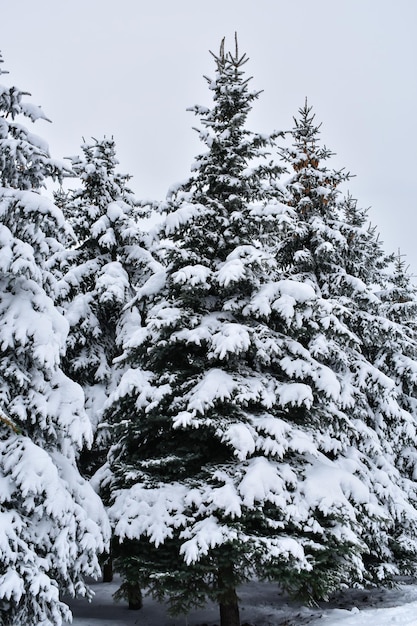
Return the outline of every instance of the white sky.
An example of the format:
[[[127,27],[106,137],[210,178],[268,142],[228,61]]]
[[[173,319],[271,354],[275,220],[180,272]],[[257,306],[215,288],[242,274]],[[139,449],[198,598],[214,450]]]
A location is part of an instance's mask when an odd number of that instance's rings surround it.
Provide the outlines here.
[[[234,31],[238,32],[240,49],[251,57],[246,69],[253,77],[252,88],[264,90],[249,121],[251,130],[290,129],[293,117],[307,96],[322,124],[322,140],[337,155],[331,163],[357,174],[348,187],[363,207],[371,206],[371,219],[381,233],[387,251],[402,249],[413,273],[417,274],[416,216],[417,124],[417,4],[416,0],[250,0],[66,0],[11,0],[3,3],[0,15],[0,49],[10,76],[1,78],[31,92],[33,103],[41,105],[54,124],[37,123],[36,132],[48,141],[55,159],[78,153],[82,137],[115,136],[121,172],[133,175],[131,183],[139,197],[163,198],[170,185],[187,177],[191,164],[201,148],[192,128],[197,119],[185,109],[195,103],[210,104],[210,94],[202,74],[214,75],[214,65],[209,49],[217,52],[221,38],[226,35],[226,46],[232,47]]]

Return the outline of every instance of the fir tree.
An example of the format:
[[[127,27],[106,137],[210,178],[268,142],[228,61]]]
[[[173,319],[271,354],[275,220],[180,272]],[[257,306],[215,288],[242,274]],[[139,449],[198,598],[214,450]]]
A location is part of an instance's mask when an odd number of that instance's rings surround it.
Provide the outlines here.
[[[246,118],[258,94],[250,91],[242,69],[247,57],[224,52],[223,46],[215,58],[217,74],[209,83],[214,102],[213,108],[194,107],[204,128],[198,132],[208,151],[198,156],[189,182],[180,186],[168,197],[164,227],[169,241],[160,251],[167,268],[138,291],[147,301],[145,322],[125,345],[124,362],[129,365],[109,403],[107,418],[114,424],[115,444],[109,454],[109,472],[103,485],[112,502],[110,513],[117,539],[117,566],[124,580],[121,595],[135,582],[148,587],[156,597],[168,597],[173,612],[180,613],[211,598],[219,603],[222,626],[240,624],[236,586],[254,575],[279,581],[282,585],[313,597],[325,597],[331,590],[366,577],[363,556],[367,549],[364,539],[369,531],[390,533],[390,521],[374,482],[376,435],[366,422],[349,418],[355,402],[367,403],[361,388],[353,385],[352,367],[365,364],[355,334],[345,325],[341,304],[323,298],[316,280],[308,280],[306,268],[290,276],[287,250],[279,242],[292,240],[299,225],[294,208],[279,201],[278,167],[269,160],[268,151],[274,148],[274,138],[249,132],[245,127]],[[358,438],[364,442],[359,453]]]
[[[393,258],[393,270],[389,278],[386,289],[380,293],[381,299],[384,303],[384,309],[388,318],[394,321],[407,326],[410,332],[414,332],[416,328],[417,302],[416,296],[417,290],[412,281],[414,276],[411,276],[403,254],[399,251]]]
[[[0,504],[0,620],[3,625],[58,626],[71,617],[69,609],[61,600],[63,594],[90,595],[84,578],[99,575],[98,555],[105,550],[108,537],[108,523],[101,502],[87,482],[81,478],[76,465],[76,454],[83,444],[91,441],[91,429],[84,410],[82,389],[65,376],[60,366],[69,327],[54,303],[56,280],[49,267],[50,259],[62,251],[65,223],[62,212],[38,191],[46,177],[59,171],[49,156],[47,145],[15,120],[20,114],[34,120],[44,117],[40,109],[22,100],[25,94],[15,87],[0,87],[0,165],[2,186],[0,190],[0,362],[0,478],[2,485]]]
[[[375,292],[375,286],[385,283],[389,274],[388,269],[393,257],[385,252],[376,226],[371,224],[369,220],[369,211],[359,206],[357,200],[348,192],[339,202],[335,211],[339,229],[343,237],[340,242],[338,248],[342,255],[340,262],[345,271],[345,283],[350,276],[351,286],[350,293],[355,293],[359,298],[361,291],[359,281],[374,289],[371,293]],[[334,293],[337,293],[338,287],[337,283]],[[364,309],[367,306],[364,300]]]
[[[340,185],[349,177],[340,172],[331,171],[325,163],[332,154],[319,144],[319,128],[314,121],[314,116],[306,103],[299,113],[292,135],[292,146],[283,150],[282,155],[292,174],[286,183],[287,201],[295,212],[294,222],[280,250],[280,256],[287,264],[288,274],[312,285],[334,307],[340,309],[339,317],[355,338],[356,354],[345,353],[351,361],[351,381],[357,391],[351,414],[357,429],[363,429],[363,423],[374,432],[373,441],[358,437],[357,448],[371,459],[374,466],[372,477],[374,491],[380,493],[379,499],[386,512],[387,525],[383,524],[378,532],[364,524],[363,538],[368,548],[366,563],[366,579],[379,582],[390,580],[393,575],[414,572],[416,559],[416,488],[413,482],[416,457],[411,452],[416,435],[414,371],[417,364],[417,345],[409,327],[397,322],[382,301],[389,274],[388,268],[391,257],[385,254],[375,228],[367,225],[367,212],[358,208],[357,203],[349,194],[340,202]]]
[[[333,155],[328,149],[320,145],[319,140],[320,127],[315,124],[315,117],[306,101],[304,107],[299,110],[299,118],[294,118],[295,126],[291,134],[292,145],[281,150],[281,155],[285,165],[290,167],[290,177],[285,182],[285,202],[295,210],[295,219],[286,239],[280,245],[280,262],[289,268],[290,273],[302,280],[312,281],[320,285],[322,295],[329,295],[335,280],[339,281],[338,272],[343,270],[345,263],[335,255],[346,252],[339,244],[341,222],[338,218],[337,207],[341,184],[350,178],[349,172],[329,170],[325,162]]]
[[[189,509],[186,514],[197,535],[188,542],[177,533],[170,538],[173,519],[158,531],[154,541],[139,541],[141,532],[128,541],[121,541],[118,550],[118,568],[125,580],[123,591],[133,582],[150,585],[157,596],[167,593],[175,610],[181,611],[211,595],[220,603],[223,623],[236,623],[238,613],[235,586],[239,580],[245,579],[249,565],[240,567],[247,559],[242,543],[225,535],[237,533],[221,521],[222,511],[218,520],[208,511],[217,509],[216,504],[200,503],[208,508],[193,520],[195,504],[182,501],[188,491],[205,500],[204,489],[226,495],[228,479],[216,475],[216,467],[226,466],[233,458],[233,447],[227,441],[240,412],[232,407],[229,396],[236,393],[231,375],[217,367],[224,360],[234,362],[233,345],[236,340],[246,354],[250,341],[246,326],[234,321],[235,313],[226,310],[226,301],[233,307],[233,296],[252,292],[251,281],[264,274],[273,260],[256,239],[263,225],[270,231],[272,221],[281,219],[282,207],[272,201],[266,210],[261,203],[279,170],[264,159],[271,139],[245,130],[244,123],[257,93],[250,92],[242,68],[247,58],[225,54],[223,48],[216,59],[217,73],[214,81],[208,80],[216,101],[212,110],[197,106],[192,110],[201,117],[204,128],[198,132],[209,151],[199,156],[190,181],[173,191],[166,205],[165,235],[171,238],[169,245],[159,251],[169,267],[166,274],[161,273],[158,286],[156,276],[138,294],[148,297],[146,327],[138,330],[127,345],[126,362],[133,366],[124,376],[114,397],[110,415],[122,445],[116,445],[111,455],[111,467],[115,476],[112,492],[114,498],[118,487],[132,485],[132,490],[143,489],[144,502],[156,498],[162,505],[171,488],[176,507]],[[199,390],[203,386],[201,425],[198,413],[181,410]],[[211,548],[199,548],[198,525],[203,535],[212,529],[219,539],[210,538]],[[203,338],[204,333],[217,338],[219,345],[210,356],[210,342]],[[125,513],[118,500],[112,509],[120,521]],[[135,396],[156,394],[148,407]],[[223,327],[230,335],[230,347],[223,346]],[[120,540],[125,539],[125,532],[116,523],[115,531]],[[172,559],[173,572],[166,571],[167,559]],[[144,470],[143,485],[136,479]],[[225,517],[234,518],[236,512],[230,511]]]
[[[81,385],[86,395],[86,408],[95,430],[100,419],[100,413],[116,375],[112,361],[122,350],[123,343],[130,333],[131,328],[141,322],[137,305],[127,306],[136,294],[136,288],[144,277],[148,278],[153,259],[146,248],[145,235],[139,225],[139,207],[127,185],[129,177],[116,172],[117,163],[114,139],[103,138],[82,145],[84,158],[77,157],[72,159],[72,170],[83,186],[60,197],[60,202],[76,237],[76,243],[70,249],[66,259],[67,268],[60,284],[60,301],[70,326],[64,366],[66,373]]]
[[[16,119],[23,115],[33,122],[40,119],[49,121],[40,107],[29,102],[24,99],[30,93],[22,91],[16,86],[8,87],[1,84],[0,91],[0,182],[3,187],[10,187],[21,190],[32,189],[37,189],[42,186],[46,175],[55,178],[60,178],[63,170],[62,164],[54,160],[50,156],[48,146],[44,140],[32,133]],[[0,68],[0,75],[8,73]],[[4,62],[0,54],[0,63]]]
[[[410,499],[414,500],[417,459],[416,449],[417,429],[417,329],[416,325],[417,305],[417,292],[402,255],[398,252],[394,259],[394,268],[385,288],[378,294],[382,303],[381,307],[380,330],[377,343],[378,349],[375,355],[375,362],[379,369],[394,381],[397,401],[402,410],[400,419],[392,419],[390,425],[392,443],[397,465],[406,480],[410,481]],[[409,526],[410,520],[408,519],[401,523],[401,532]]]

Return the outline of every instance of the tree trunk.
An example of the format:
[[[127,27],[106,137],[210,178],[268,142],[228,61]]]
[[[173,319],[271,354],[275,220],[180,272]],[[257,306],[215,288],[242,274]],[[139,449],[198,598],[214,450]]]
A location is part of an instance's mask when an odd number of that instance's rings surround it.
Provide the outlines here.
[[[138,583],[127,583],[128,608],[131,610],[137,610],[141,609],[143,605],[142,600],[142,594],[141,589]]]
[[[238,599],[235,588],[230,586],[233,579],[233,565],[223,567],[219,568],[218,575],[219,597],[220,621],[220,626],[240,626],[240,621]]]
[[[113,581],[113,563],[111,555],[110,554],[108,558],[104,563],[102,569],[103,579],[103,583],[109,583]]]

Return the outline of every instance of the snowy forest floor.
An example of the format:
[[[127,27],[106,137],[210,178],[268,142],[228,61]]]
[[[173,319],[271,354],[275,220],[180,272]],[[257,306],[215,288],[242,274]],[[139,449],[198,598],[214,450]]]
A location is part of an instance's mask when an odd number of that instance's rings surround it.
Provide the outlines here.
[[[331,601],[314,608],[306,607],[299,603],[291,601],[286,595],[279,592],[276,585],[254,582],[239,588],[241,623],[246,626],[417,626],[417,584],[400,584],[396,590],[349,591],[339,595]],[[114,603],[112,596],[118,586],[117,580],[112,583],[95,583],[91,586],[96,594],[91,604],[81,599],[70,602],[74,614],[73,626],[214,626],[219,624],[218,611],[216,605],[208,605],[203,609],[192,611],[186,616],[173,618],[168,615],[165,606],[145,595],[143,608],[138,611],[129,611],[125,603]]]

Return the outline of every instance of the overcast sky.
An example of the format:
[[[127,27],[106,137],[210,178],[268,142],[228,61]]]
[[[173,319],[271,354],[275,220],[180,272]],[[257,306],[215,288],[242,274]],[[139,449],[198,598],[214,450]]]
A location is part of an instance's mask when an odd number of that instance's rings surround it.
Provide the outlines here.
[[[348,187],[363,207],[371,207],[370,218],[379,230],[387,251],[402,250],[413,274],[417,274],[416,216],[417,166],[417,1],[411,0],[183,0],[11,0],[3,3],[0,15],[0,47],[4,60],[3,68],[11,73],[1,81],[32,92],[32,102],[41,105],[53,124],[38,121],[34,130],[49,142],[52,156],[58,158],[79,153],[82,137],[115,136],[121,172],[133,174],[132,185],[139,197],[164,198],[169,185],[187,178],[191,164],[201,148],[192,127],[197,122],[186,108],[194,104],[210,104],[210,94],[202,74],[214,75],[214,62],[208,50],[218,51],[221,38],[226,35],[226,48],[233,48],[234,31],[238,32],[240,50],[251,58],[246,67],[254,89],[264,90],[254,108],[249,127],[257,132],[291,128],[294,115],[307,97],[322,125],[322,138],[327,147],[337,154],[331,165],[343,167],[356,175]]]

